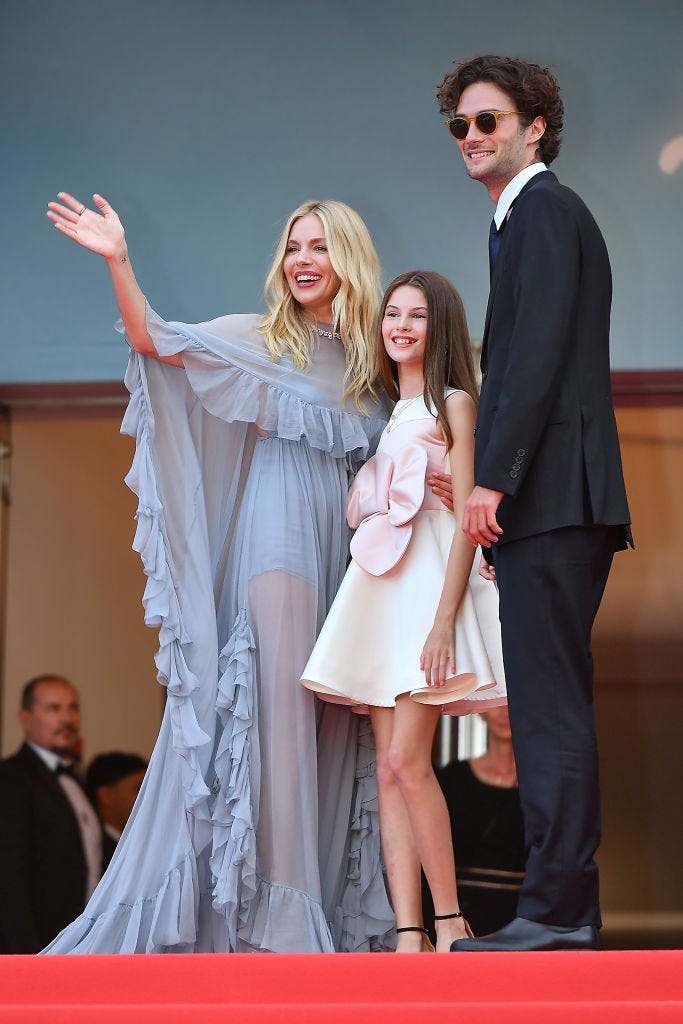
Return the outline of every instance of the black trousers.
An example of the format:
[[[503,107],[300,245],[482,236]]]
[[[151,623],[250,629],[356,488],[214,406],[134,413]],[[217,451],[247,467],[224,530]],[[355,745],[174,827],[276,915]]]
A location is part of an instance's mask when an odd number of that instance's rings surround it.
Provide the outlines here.
[[[494,546],[493,554],[499,590],[503,649],[513,741],[525,827],[526,867],[517,913],[524,918],[567,927],[600,926],[598,870],[593,857],[600,841],[600,800],[593,700],[593,664],[590,649],[591,632],[618,542],[618,532],[609,526],[569,527]]]

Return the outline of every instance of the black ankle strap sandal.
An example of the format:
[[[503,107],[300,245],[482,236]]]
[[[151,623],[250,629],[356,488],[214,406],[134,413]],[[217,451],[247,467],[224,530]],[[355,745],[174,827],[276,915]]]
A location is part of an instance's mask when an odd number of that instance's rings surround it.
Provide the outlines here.
[[[404,926],[406,927],[397,928],[396,931],[397,934],[408,932],[417,932],[422,934],[424,943],[426,943],[427,951],[431,953],[435,951],[428,932],[426,928],[419,926]]]
[[[474,937],[471,929],[461,910],[453,913],[442,915],[434,915],[434,921],[446,920],[462,918],[465,928],[467,937],[472,938]]]

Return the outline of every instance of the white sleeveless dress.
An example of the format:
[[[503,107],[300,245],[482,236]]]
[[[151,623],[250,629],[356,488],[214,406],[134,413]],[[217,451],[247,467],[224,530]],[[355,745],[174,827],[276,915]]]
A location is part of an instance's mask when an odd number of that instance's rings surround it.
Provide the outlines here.
[[[362,711],[368,706],[394,706],[398,695],[409,693],[419,702],[442,705],[443,712],[457,716],[507,704],[499,623],[497,588],[478,574],[479,557],[474,557],[468,585],[458,611],[455,629],[456,676],[443,688],[427,687],[418,662],[439,602],[456,520],[424,483],[428,470],[450,473],[448,453],[438,423],[421,398],[397,402],[393,422],[382,434],[376,454],[359,471],[349,494],[348,521],[358,528],[351,544],[352,560],[302,676],[303,685],[329,701],[349,704]]]

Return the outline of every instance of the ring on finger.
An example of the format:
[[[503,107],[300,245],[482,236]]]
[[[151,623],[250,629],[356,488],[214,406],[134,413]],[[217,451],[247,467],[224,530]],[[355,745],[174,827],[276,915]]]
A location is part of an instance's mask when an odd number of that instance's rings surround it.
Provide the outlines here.
[[[86,209],[86,208],[85,204],[80,211],[77,213],[78,217],[82,216]]]

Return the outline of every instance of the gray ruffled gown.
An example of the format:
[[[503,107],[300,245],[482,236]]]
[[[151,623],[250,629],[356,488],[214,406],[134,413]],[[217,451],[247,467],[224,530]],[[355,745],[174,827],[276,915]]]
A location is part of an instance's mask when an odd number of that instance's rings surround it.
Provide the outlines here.
[[[222,952],[370,950],[392,945],[393,921],[381,870],[373,743],[368,722],[335,705],[321,703],[298,682],[345,569],[349,544],[345,513],[349,476],[373,448],[386,420],[386,410],[369,401],[365,416],[343,395],[344,351],[339,341],[316,338],[311,371],[297,372],[288,357],[273,362],[256,327],[258,315],[227,316],[198,326],[164,322],[148,307],[148,328],[161,355],[183,352],[184,370],[132,352],[126,379],[132,397],[121,430],[136,437],[136,452],[127,482],[139,498],[135,543],[148,578],[143,599],[146,624],[159,627],[158,678],[167,688],[166,712],[140,795],[110,865],[83,914],[47,946],[46,953]]]

